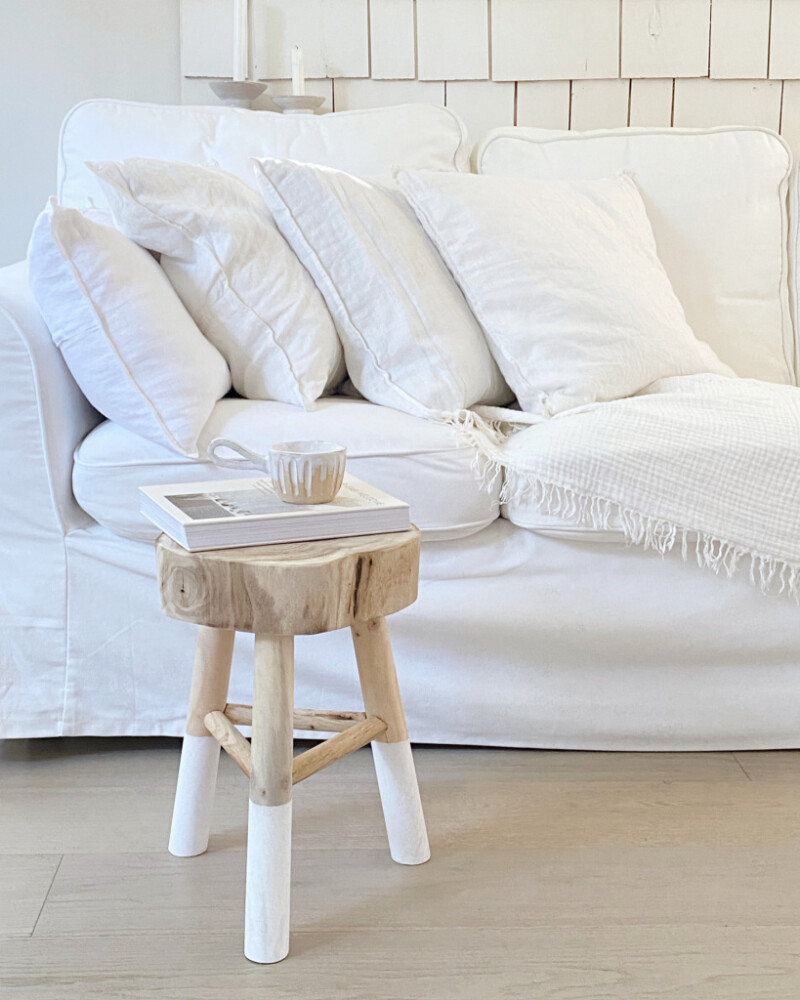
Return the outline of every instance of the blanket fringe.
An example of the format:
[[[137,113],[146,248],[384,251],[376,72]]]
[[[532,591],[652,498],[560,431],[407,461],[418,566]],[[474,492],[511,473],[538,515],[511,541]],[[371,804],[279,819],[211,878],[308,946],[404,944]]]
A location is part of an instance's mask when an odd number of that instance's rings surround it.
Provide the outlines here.
[[[484,489],[492,492],[499,483],[499,500],[501,504],[524,500],[532,503],[544,514],[569,520],[577,526],[601,530],[621,529],[628,544],[637,545],[664,555],[679,546],[683,560],[687,562],[693,553],[698,566],[730,578],[749,562],[749,580],[765,594],[774,593],[789,595],[800,604],[800,565],[772,556],[762,554],[709,533],[702,532],[643,514],[616,501],[580,492],[566,486],[543,480],[534,473],[510,468],[504,460],[503,449],[515,423],[513,411],[494,411],[484,407],[485,415],[469,409],[441,415],[442,422],[453,429],[462,444],[470,446],[474,453],[472,466]]]

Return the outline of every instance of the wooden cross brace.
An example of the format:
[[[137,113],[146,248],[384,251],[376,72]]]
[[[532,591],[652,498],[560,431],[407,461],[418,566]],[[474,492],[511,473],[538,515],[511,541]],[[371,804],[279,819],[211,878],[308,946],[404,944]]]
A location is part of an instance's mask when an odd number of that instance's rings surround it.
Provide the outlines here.
[[[292,785],[297,783],[370,742],[387,729],[387,723],[376,716],[368,716],[362,712],[329,712],[307,709],[299,709],[294,712],[293,729],[313,731],[338,731],[337,735],[322,742],[294,758],[292,770]],[[252,721],[252,706],[228,704],[224,711],[212,711],[204,717],[205,727],[246,775],[250,775],[251,748],[248,740],[241,734],[236,725],[249,725]]]

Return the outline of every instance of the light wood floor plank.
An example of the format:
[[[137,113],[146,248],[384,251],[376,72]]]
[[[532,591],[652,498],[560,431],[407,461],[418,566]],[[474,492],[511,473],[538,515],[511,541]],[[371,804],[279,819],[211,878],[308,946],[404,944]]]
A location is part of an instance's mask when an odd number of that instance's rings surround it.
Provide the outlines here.
[[[430,758],[438,776],[454,773],[460,781],[490,773],[495,781],[522,779],[528,781],[677,781],[746,780],[746,776],[732,752],[686,753],[604,753],[573,751],[523,750],[492,748],[434,747],[415,747],[418,768],[424,771]],[[139,739],[66,738],[58,739],[0,741],[0,789],[29,788],[32,778],[40,789],[94,788],[162,788],[174,791],[181,741],[169,738]],[[349,758],[348,779],[373,780],[371,756],[367,748]],[[236,772],[223,757],[220,774]],[[309,741],[296,741],[296,753],[312,745]],[[335,781],[335,770],[324,776],[325,781]],[[800,771],[800,756],[794,765]]]
[[[748,928],[684,926],[567,928],[439,929],[347,932],[313,931],[294,934],[289,960],[274,966],[255,966],[241,957],[241,935],[235,930],[206,934],[124,936],[113,934],[81,944],[75,937],[18,939],[4,942],[0,991],[14,1000],[212,1000],[229,997],[238,1000],[482,1000],[791,1000],[800,994],[800,938],[796,927]]]
[[[774,751],[756,751],[736,752],[736,758],[750,779],[754,781],[780,782],[785,781],[800,785],[800,753],[792,750],[776,750]]]
[[[751,926],[800,924],[800,851],[796,847],[770,850],[667,847],[556,849],[500,850],[489,845],[473,850],[439,849],[432,864],[406,868],[392,863],[386,851],[326,850],[296,852],[293,862],[292,930],[315,930],[326,927],[336,934],[352,929],[517,927],[676,924]],[[213,933],[215,927],[243,925],[244,850],[231,850],[193,859],[176,859],[166,855],[84,855],[65,858],[36,929],[36,936],[103,936],[113,927],[115,933],[182,932]]]
[[[16,855],[0,855],[0,936],[30,935],[33,931],[61,859],[60,855]]]
[[[370,752],[362,750],[295,788],[292,952],[287,962],[271,967],[254,966],[241,955],[247,784],[233,764],[223,758],[210,852],[196,859],[174,859],[165,852],[178,757],[178,741],[48,741],[0,749],[0,997],[17,1000],[364,1000],[792,1000],[800,995],[800,780],[800,754],[598,754],[425,747],[415,753],[434,857],[427,865],[409,868],[389,860]]]
[[[737,848],[795,844],[800,830],[800,793],[790,782],[531,782],[458,781],[420,772],[420,786],[432,844],[438,847],[479,848],[489,844],[502,848],[553,847],[571,848],[604,844],[635,845],[706,845]],[[4,792],[4,816],[0,828],[0,853],[100,853],[113,844],[118,852],[163,852],[167,840],[173,794],[165,789],[133,797],[129,790],[92,789],[51,792],[45,797],[29,789]],[[383,848],[386,839],[375,785],[347,784],[347,762],[342,762],[339,782],[315,787],[315,777],[299,786],[295,795],[294,844],[296,850],[321,848],[334,841],[340,848]],[[234,785],[222,787],[217,798],[211,841],[212,850],[244,845],[247,801],[238,771]]]

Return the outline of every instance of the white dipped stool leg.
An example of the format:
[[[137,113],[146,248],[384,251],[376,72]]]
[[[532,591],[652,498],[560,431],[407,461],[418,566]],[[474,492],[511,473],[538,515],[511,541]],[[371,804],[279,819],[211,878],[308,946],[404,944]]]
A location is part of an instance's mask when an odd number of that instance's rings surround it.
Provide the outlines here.
[[[249,960],[259,963],[274,963],[286,958],[289,949],[292,801],[275,806],[257,804],[251,800],[249,804],[247,853],[245,934],[244,953]]]
[[[430,859],[430,851],[423,812],[386,620],[382,617],[351,626],[365,708],[368,716],[377,716],[387,723],[387,730],[371,743],[391,855],[394,860],[403,864],[421,864]]]
[[[202,626],[199,632],[186,727],[182,749],[169,844],[169,852],[182,858],[202,854],[207,850],[214,801],[220,749],[216,740],[208,733],[203,721],[207,712],[224,710],[227,698],[235,631]]]
[[[391,856],[393,860],[401,864],[414,865],[421,864],[429,860],[431,855],[410,743],[407,739],[396,743],[387,743],[374,740],[371,745]]]
[[[293,680],[294,668],[293,637],[257,634],[255,641],[255,661],[252,730],[245,914],[245,956],[253,962],[276,963],[286,957],[289,950],[293,734]]]
[[[182,747],[169,842],[169,852],[178,857],[191,857],[204,853],[207,849],[214,803],[220,752],[219,743],[212,737],[202,737],[185,733]]]

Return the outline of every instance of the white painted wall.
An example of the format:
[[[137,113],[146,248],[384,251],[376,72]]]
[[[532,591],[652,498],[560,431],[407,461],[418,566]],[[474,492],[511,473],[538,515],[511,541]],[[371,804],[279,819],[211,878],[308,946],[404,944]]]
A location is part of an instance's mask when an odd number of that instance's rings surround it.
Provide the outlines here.
[[[23,258],[33,221],[55,187],[57,136],[63,114],[77,102],[91,97],[104,96],[168,103],[180,103],[179,32],[179,0],[0,0],[0,227],[0,266]]]

